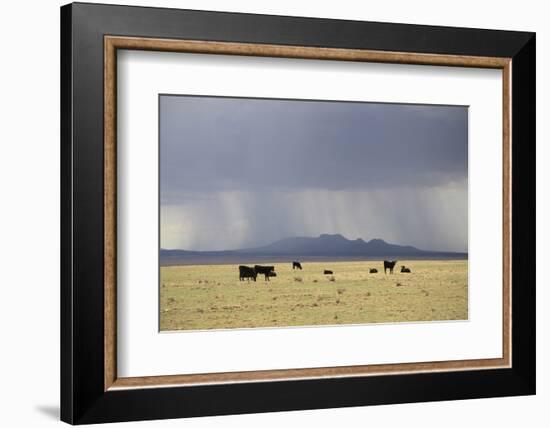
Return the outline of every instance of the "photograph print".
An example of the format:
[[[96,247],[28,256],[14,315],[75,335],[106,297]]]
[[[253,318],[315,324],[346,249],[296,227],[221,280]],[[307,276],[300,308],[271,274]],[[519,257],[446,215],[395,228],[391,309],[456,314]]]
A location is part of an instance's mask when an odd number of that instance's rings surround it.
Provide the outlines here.
[[[384,323],[453,321],[468,320],[468,106],[312,100],[251,98],[160,94],[159,98],[160,238],[159,308],[160,331],[173,331],[320,326]]]

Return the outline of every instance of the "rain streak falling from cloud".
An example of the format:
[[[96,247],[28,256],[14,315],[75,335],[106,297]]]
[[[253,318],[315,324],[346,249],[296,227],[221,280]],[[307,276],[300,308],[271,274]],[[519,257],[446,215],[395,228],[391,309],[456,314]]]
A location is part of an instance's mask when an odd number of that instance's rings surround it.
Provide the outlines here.
[[[468,107],[318,101],[277,100],[162,95],[160,99],[160,157],[161,247],[195,250],[233,249],[258,246],[291,236],[317,236],[323,233],[340,233],[349,238],[381,238],[394,243],[412,245],[428,250],[467,251],[468,211],[467,175],[468,141]]]

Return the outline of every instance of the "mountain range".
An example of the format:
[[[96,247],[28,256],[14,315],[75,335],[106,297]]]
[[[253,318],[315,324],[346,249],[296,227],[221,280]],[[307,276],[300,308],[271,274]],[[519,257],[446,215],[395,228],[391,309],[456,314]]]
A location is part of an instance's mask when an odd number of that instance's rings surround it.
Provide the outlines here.
[[[214,251],[192,251],[176,249],[160,249],[160,265],[196,264],[237,263],[250,263],[266,261],[288,261],[295,260],[304,261],[347,260],[399,258],[404,259],[467,259],[467,253],[430,251],[422,250],[412,246],[391,244],[381,239],[373,239],[366,241],[360,238],[354,240],[350,240],[339,234],[322,234],[318,237],[293,237],[282,239],[267,245],[254,248]]]

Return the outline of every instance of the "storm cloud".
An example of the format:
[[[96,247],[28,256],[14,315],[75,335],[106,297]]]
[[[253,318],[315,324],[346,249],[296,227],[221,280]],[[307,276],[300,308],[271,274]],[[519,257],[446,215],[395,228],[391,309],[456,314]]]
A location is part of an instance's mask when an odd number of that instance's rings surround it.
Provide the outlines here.
[[[468,146],[467,107],[321,101],[308,101],[160,95],[160,171],[161,247],[202,250],[239,248],[265,244],[288,236],[316,236],[322,233],[340,233],[349,238],[382,238],[395,243],[408,244],[431,250],[467,251],[467,172]]]

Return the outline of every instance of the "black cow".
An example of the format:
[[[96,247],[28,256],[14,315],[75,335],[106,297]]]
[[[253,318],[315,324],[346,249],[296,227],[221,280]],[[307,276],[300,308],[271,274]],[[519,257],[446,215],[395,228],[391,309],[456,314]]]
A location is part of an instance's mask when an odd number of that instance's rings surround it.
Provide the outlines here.
[[[324,270],[324,274],[327,275],[332,275],[333,273],[333,271],[329,270]]]
[[[377,269],[375,268],[370,268],[369,271],[369,273],[373,274],[374,273],[378,273]]]
[[[397,262],[398,261],[392,261],[384,260],[384,271],[386,275],[386,270],[388,269],[390,270],[390,274],[393,274],[393,270],[395,265]]]
[[[300,262],[296,261],[294,261],[293,260],[292,265],[293,270],[296,269],[302,270],[302,266],[301,266]]]
[[[277,275],[274,271],[274,266],[267,266],[255,265],[254,267],[255,271],[259,274],[263,274],[265,278],[265,281],[269,281],[269,277],[272,277]]]
[[[401,266],[401,271],[399,272],[404,273],[411,273],[411,272],[410,268],[404,267],[406,266]]]
[[[255,269],[250,267],[241,265],[240,267],[239,265],[239,280],[242,281],[246,278],[248,281],[251,277],[255,282],[258,273]]]

